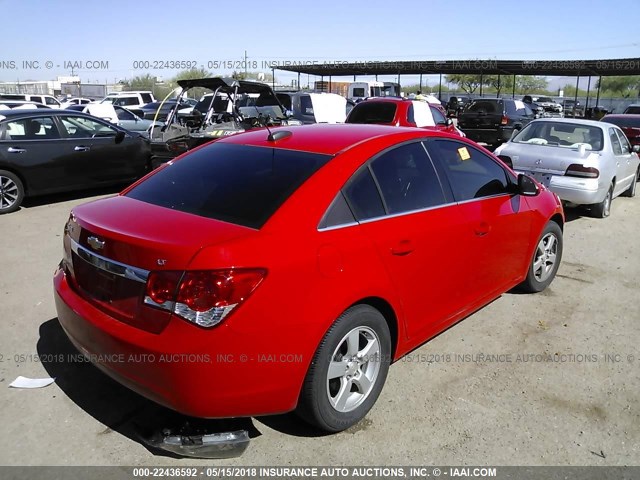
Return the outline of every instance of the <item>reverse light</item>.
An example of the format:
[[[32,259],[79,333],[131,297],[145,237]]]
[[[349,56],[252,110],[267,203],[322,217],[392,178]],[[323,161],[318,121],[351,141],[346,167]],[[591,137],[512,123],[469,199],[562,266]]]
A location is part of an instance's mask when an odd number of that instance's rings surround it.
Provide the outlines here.
[[[258,286],[267,274],[265,269],[224,269],[180,272],[176,271],[155,271],[150,273],[147,282],[145,304],[170,311],[193,323],[203,327],[211,327],[219,323],[230,314],[233,309],[243,303]]]
[[[565,173],[565,176],[581,177],[586,178],[599,178],[599,169],[592,167],[586,167],[581,164],[570,164]]]

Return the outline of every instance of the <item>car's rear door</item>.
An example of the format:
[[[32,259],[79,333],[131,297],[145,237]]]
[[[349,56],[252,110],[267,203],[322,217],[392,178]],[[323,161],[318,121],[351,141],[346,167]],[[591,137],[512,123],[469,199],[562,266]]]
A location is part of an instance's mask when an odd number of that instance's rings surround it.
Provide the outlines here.
[[[371,239],[402,303],[407,334],[410,337],[425,338],[438,331],[438,326],[465,307],[469,300],[469,291],[464,287],[472,270],[470,236],[465,234],[467,220],[457,214],[452,197],[443,190],[440,180],[421,142],[412,142],[391,149],[375,158],[358,171],[343,190],[346,198],[365,236]]]

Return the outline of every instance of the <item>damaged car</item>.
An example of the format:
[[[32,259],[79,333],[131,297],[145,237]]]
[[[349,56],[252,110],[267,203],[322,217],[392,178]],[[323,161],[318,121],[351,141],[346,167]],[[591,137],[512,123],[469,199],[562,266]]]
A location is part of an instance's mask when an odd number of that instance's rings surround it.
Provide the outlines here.
[[[150,134],[152,153],[152,166],[156,167],[191,149],[215,139],[261,127],[301,125],[301,121],[290,117],[276,96],[271,87],[264,83],[226,78],[217,77],[199,79],[179,80],[178,85],[183,88],[176,101],[179,104],[189,91],[195,88],[212,90],[204,95],[189,114],[178,114],[177,110],[172,110],[163,126],[152,130]]]

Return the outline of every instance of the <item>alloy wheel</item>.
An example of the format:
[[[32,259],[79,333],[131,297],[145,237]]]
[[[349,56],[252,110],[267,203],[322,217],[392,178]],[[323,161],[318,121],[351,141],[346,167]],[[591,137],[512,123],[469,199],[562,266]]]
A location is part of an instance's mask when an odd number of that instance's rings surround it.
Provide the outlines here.
[[[4,176],[0,176],[0,210],[5,210],[11,208],[16,202],[18,198],[19,194],[19,189],[15,182],[10,178]]]
[[[540,241],[537,246],[535,259],[533,265],[533,271],[535,279],[539,282],[545,282],[553,272],[557,257],[557,249],[558,245],[556,236],[552,233],[547,233]]]

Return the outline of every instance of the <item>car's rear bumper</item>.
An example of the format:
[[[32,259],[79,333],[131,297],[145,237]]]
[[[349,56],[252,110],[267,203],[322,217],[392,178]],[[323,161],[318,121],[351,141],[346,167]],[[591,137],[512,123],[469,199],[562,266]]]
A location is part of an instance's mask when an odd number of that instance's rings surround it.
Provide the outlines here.
[[[461,128],[468,138],[476,142],[480,142],[490,144],[494,144],[506,142],[510,139],[513,132],[513,127],[502,127],[498,129],[487,129],[465,128]]]
[[[176,318],[159,334],[149,333],[118,321],[97,308],[78,294],[70,285],[63,270],[59,268],[54,275],[54,294],[59,322],[72,343],[97,367],[123,385],[158,403],[185,414],[197,417],[216,418],[252,416],[288,412],[296,407],[300,386],[307,368],[301,356],[280,358],[273,354],[262,357],[269,349],[262,333],[262,352],[255,347],[261,340],[248,338],[225,325],[209,330],[205,330]]]
[[[532,176],[549,188],[552,192],[556,193],[561,200],[578,205],[588,205],[602,202],[607,192],[608,186],[597,179],[583,178],[558,175],[549,175],[543,178],[538,174],[529,171],[518,169],[517,172],[526,174]]]

